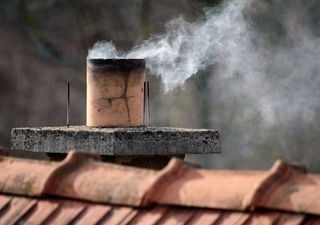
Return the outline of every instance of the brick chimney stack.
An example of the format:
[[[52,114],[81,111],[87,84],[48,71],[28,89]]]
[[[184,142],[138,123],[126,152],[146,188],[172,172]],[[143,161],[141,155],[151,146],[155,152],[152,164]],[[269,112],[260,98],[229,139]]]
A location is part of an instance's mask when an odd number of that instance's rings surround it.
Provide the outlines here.
[[[24,128],[14,128],[11,133],[11,149],[15,150],[47,153],[51,159],[63,159],[68,151],[73,149],[80,152],[95,152],[101,155],[105,161],[134,166],[158,169],[163,168],[172,157],[184,158],[185,154],[207,154],[220,152],[220,140],[218,131],[206,129],[192,129],[165,127],[152,127],[144,123],[146,102],[145,87],[146,76],[145,63],[144,59],[88,59],[87,64],[87,122],[86,126]]]

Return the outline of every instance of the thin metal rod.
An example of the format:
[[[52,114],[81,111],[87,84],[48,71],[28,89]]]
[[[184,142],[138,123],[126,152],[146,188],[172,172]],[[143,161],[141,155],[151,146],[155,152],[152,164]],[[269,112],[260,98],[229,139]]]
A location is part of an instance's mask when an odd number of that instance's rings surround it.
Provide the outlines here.
[[[146,97],[147,99],[146,94],[146,81],[144,81],[144,87],[143,91],[144,89],[143,97],[144,95],[143,108],[143,124],[146,125]]]
[[[67,89],[67,127],[71,126],[70,125],[70,83],[68,80]]]
[[[148,112],[148,126],[150,126],[150,110],[151,112],[150,107],[150,95],[149,82],[147,82],[147,98]]]

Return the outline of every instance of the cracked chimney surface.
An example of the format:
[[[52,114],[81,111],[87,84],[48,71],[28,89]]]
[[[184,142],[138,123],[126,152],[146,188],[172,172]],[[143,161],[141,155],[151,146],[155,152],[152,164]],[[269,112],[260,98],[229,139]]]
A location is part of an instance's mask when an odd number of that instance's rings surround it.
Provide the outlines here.
[[[104,127],[122,127],[139,126],[144,125],[144,82],[146,78],[145,65],[145,61],[142,59],[87,59],[87,126]]]

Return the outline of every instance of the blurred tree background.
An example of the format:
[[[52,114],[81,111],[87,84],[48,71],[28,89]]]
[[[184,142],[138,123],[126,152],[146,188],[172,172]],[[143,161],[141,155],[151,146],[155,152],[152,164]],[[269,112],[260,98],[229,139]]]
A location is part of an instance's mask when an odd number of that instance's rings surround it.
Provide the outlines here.
[[[10,130],[14,127],[37,126],[51,126],[66,125],[66,82],[71,81],[71,124],[85,124],[85,76],[87,51],[97,40],[112,40],[118,49],[127,50],[154,34],[164,32],[166,22],[180,15],[191,22],[202,16],[204,7],[218,6],[221,1],[217,0],[116,0],[72,0],[68,1],[58,0],[1,0],[0,5],[0,93],[1,97],[0,120],[0,145],[10,147]],[[239,98],[228,101],[219,101],[219,97],[224,87],[214,73],[219,69],[219,65],[215,65],[187,80],[184,86],[166,94],[162,92],[161,78],[157,76],[150,76],[151,83],[152,125],[200,128],[215,128],[220,131],[222,139],[222,154],[207,156],[188,156],[188,160],[200,163],[204,166],[219,168],[265,168],[270,166],[278,157],[301,163],[307,163],[311,170],[320,171],[317,158],[317,148],[320,144],[318,138],[319,131],[315,125],[297,124],[295,130],[285,130],[280,125],[267,132],[261,142],[253,139],[243,145],[243,139],[252,137],[250,127],[258,127],[261,115],[257,114],[250,115],[250,119],[241,122],[244,107],[250,107]],[[273,40],[283,36],[280,25],[269,19],[272,12],[265,12],[268,14],[256,16],[259,23],[268,23],[279,32],[267,37]],[[283,138],[293,145],[282,145]]]

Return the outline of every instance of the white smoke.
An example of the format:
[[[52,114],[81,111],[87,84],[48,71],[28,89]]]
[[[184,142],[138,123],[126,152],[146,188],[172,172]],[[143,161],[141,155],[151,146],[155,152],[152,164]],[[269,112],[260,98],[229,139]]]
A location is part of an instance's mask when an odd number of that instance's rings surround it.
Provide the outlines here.
[[[161,75],[166,91],[171,90],[178,86],[183,84],[187,79],[201,70],[219,61],[219,58],[228,54],[224,48],[229,48],[238,47],[235,38],[246,39],[248,34],[247,33],[246,24],[243,23],[242,14],[243,9],[250,1],[234,0],[225,3],[220,9],[209,9],[201,20],[191,23],[187,22],[181,17],[170,22],[166,26],[166,33],[154,36],[135,47],[131,51],[124,53],[118,53],[111,42],[98,42],[89,51],[88,58],[145,58],[147,67],[153,75]]]
[[[312,122],[320,105],[319,98],[320,94],[319,85],[320,79],[319,75],[320,69],[319,61],[320,55],[320,38],[315,36],[312,32],[311,24],[306,22],[306,17],[311,16],[307,10],[307,3],[302,3],[298,1],[286,1],[286,4],[280,3],[276,1],[257,1],[252,1],[245,10],[246,15],[250,18],[245,21],[244,17],[237,17],[238,20],[235,28],[240,30],[231,32],[230,40],[224,40],[224,47],[220,50],[226,53],[225,57],[219,61],[224,67],[219,73],[222,83],[226,80],[225,89],[221,95],[227,98],[231,96],[240,96],[250,102],[250,107],[248,111],[253,109],[262,113],[263,121],[270,125],[282,122],[292,122],[299,116],[307,123]],[[278,11],[274,22],[278,27],[273,24],[268,24],[269,28],[262,23],[255,23],[256,16],[260,17],[264,16],[263,21],[267,21],[272,19],[270,13]],[[234,78],[238,82],[233,82],[227,78]],[[277,34],[277,29],[281,29],[282,34]],[[246,115],[250,115],[249,111]]]
[[[181,17],[167,24],[165,33],[152,37],[128,52],[120,53],[109,43],[105,43],[105,49],[112,49],[103,54],[101,46],[96,46],[88,52],[90,58],[102,57],[146,58],[148,68],[153,74],[161,75],[167,91],[181,85],[190,77],[208,66],[212,65],[212,81],[208,84],[210,91],[210,100],[207,104],[210,109],[210,126],[217,128],[223,135],[224,156],[231,166],[239,165],[239,157],[243,156],[241,162],[246,166],[260,158],[261,164],[273,162],[275,158],[279,157],[318,166],[320,155],[318,149],[320,142],[319,136],[320,130],[317,125],[320,121],[320,28],[318,22],[320,18],[320,1],[282,0],[232,0],[224,2],[219,8],[206,10],[205,16],[194,23],[185,22]],[[170,107],[164,107],[159,103],[155,112],[159,115],[165,115]],[[178,108],[177,104],[185,102],[184,98],[174,101],[174,106]],[[183,124],[189,123],[186,119]],[[193,102],[195,106],[199,103]],[[246,156],[249,160],[245,161]]]
[[[226,54],[220,59],[211,84],[212,90],[212,100],[217,108],[212,108],[211,117],[214,126],[224,133],[224,146],[230,153],[226,158],[234,164],[238,162],[238,153],[253,160],[244,161],[244,167],[257,162],[257,158],[261,158],[261,164],[270,165],[276,158],[281,157],[285,159],[314,166],[319,164],[318,146],[320,142],[318,138],[320,130],[317,126],[319,122],[320,102],[320,40],[319,15],[320,2],[316,1],[284,0],[253,0],[246,6],[242,12],[244,16],[240,17],[236,27],[242,27],[242,31],[238,33],[234,31],[229,41],[224,42],[223,50]]]
[[[102,59],[115,58],[119,58],[119,54],[112,42],[104,41],[100,41],[96,42],[92,48],[93,49],[89,49],[88,56],[88,58],[95,59]]]
[[[118,52],[111,42],[97,42],[89,51],[88,58],[145,58],[147,67],[153,75],[161,75],[165,90],[169,91],[182,84],[193,75],[211,65],[218,64],[222,67],[218,74],[220,86],[225,88],[220,94],[224,101],[240,96],[250,102],[250,106],[245,114],[250,118],[251,113],[258,111],[264,117],[262,121],[269,125],[284,121],[288,122],[298,115],[308,122],[312,121],[320,104],[318,100],[320,96],[318,85],[320,68],[319,64],[320,52],[320,39],[311,32],[311,24],[306,22],[306,17],[311,16],[309,11],[315,3],[302,3],[297,0],[286,0],[282,3],[276,0],[232,0],[224,2],[219,8],[206,9],[204,17],[190,24],[180,17],[166,24],[166,31],[162,34],[153,36],[128,52]]]

